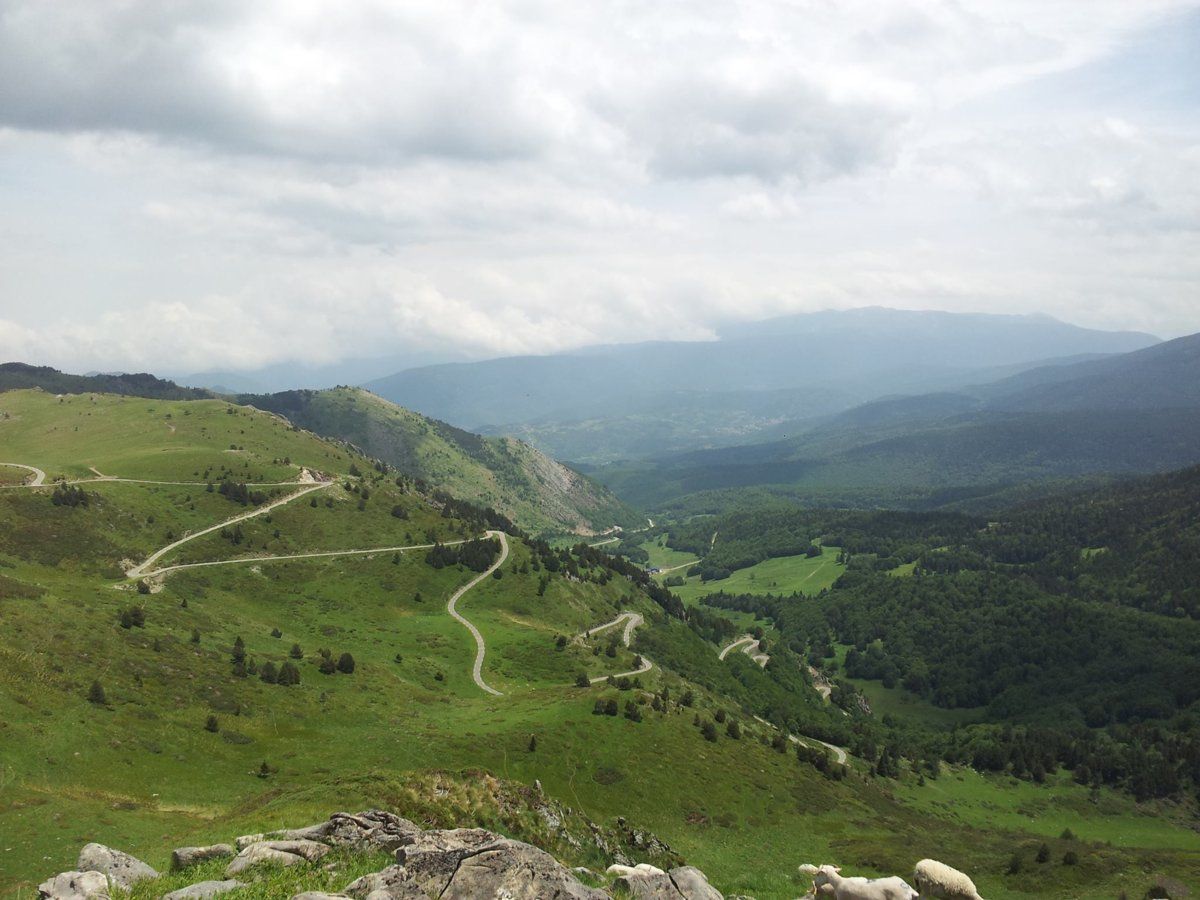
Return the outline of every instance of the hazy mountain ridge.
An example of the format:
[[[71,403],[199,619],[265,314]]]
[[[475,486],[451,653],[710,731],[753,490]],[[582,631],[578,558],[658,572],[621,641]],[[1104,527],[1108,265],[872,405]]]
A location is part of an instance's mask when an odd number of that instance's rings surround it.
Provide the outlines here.
[[[1158,339],[1139,333],[1093,331],[1042,317],[970,315],[871,308],[790,316],[726,328],[718,340],[705,342],[663,342],[597,347],[560,355],[515,357],[412,369],[368,383],[368,388],[394,402],[472,430],[518,434],[558,458],[595,462],[746,441],[758,433],[834,414],[886,394],[952,390],[987,381],[1054,358],[1125,352],[1154,344]]]
[[[898,489],[923,494],[953,486],[1005,486],[1024,482],[1105,474],[1165,472],[1200,460],[1200,348],[1199,334],[1114,357],[1039,368],[1000,381],[952,392],[886,398],[856,407],[788,439],[664,457],[644,467],[612,468],[599,475],[623,496],[648,505],[697,491],[756,485],[788,485],[797,490],[854,489],[870,503],[875,491]]]

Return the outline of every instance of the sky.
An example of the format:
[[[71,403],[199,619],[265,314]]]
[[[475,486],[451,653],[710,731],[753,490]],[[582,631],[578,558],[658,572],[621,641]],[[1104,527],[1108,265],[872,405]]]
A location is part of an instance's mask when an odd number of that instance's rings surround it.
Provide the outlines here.
[[[679,0],[344,2],[209,0],[0,0],[0,357],[66,368],[182,373],[392,356],[413,361],[551,352],[602,342],[711,338],[723,324],[801,311],[864,306],[1046,314],[1089,327],[1144,330],[1169,338],[1200,329],[1200,0]]]

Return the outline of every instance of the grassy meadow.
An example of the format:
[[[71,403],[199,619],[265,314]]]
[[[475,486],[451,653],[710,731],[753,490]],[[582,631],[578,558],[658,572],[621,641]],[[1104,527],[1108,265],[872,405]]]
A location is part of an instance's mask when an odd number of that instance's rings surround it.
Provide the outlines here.
[[[87,506],[54,506],[51,488],[5,488],[0,498],[0,895],[31,897],[38,881],[72,866],[81,844],[93,839],[128,850],[164,870],[171,847],[319,820],[335,810],[383,805],[432,825],[484,824],[521,835],[545,835],[545,825],[507,813],[487,791],[495,779],[529,785],[538,779],[549,797],[606,826],[619,816],[658,835],[726,892],[781,899],[803,893],[797,863],[832,861],[861,872],[905,873],[919,856],[934,855],[970,871],[988,898],[1135,895],[1158,870],[1200,878],[1200,839],[1183,809],[1142,808],[1115,794],[1096,795],[1059,777],[1043,787],[952,771],[929,781],[876,779],[856,761],[845,781],[833,780],[768,745],[772,735],[728,700],[658,667],[640,677],[645,690],[575,686],[575,678],[627,671],[640,644],[607,656],[608,633],[586,641],[575,636],[629,609],[645,616],[644,630],[672,637],[690,655],[717,653],[623,578],[544,576],[530,547],[517,538],[502,569],[463,597],[458,608],[488,640],[483,675],[503,696],[485,696],[470,679],[473,638],[445,612],[448,596],[475,574],[459,566],[431,567],[422,551],[245,563],[173,571],[143,595],[122,573],[121,560],[142,558],[175,538],[247,511],[203,486],[86,483]],[[216,532],[180,546],[160,564],[394,545],[469,535],[465,522],[443,516],[427,499],[373,473],[366,460],[263,414],[213,401],[167,402],[87,395],[63,398],[26,390],[0,395],[0,456],[73,478],[87,478],[89,466],[122,477],[185,481],[232,472],[247,482],[290,481],[304,465],[337,477],[331,485],[243,524],[238,545]],[[815,592],[837,574],[830,550],[815,560],[773,560],[737,574],[757,590]],[[1079,866],[1056,866],[1041,879],[1004,875],[1010,855],[1070,828],[1081,838]],[[239,637],[254,667],[296,665],[301,683],[285,686],[234,673],[232,650]],[[721,709],[742,723],[744,735],[705,742],[695,723]],[[597,697],[637,703],[643,720],[592,714]],[[321,650],[354,656],[354,672],[321,673]],[[563,844],[565,861],[596,866],[604,861]],[[665,687],[673,699],[660,713],[645,701]],[[118,615],[136,606],[144,625],[122,628]],[[281,876],[271,896],[288,896],[297,883]],[[674,702],[690,687],[697,697],[692,709]],[[103,703],[87,699],[94,680],[103,687]],[[351,464],[369,477],[350,478]]]

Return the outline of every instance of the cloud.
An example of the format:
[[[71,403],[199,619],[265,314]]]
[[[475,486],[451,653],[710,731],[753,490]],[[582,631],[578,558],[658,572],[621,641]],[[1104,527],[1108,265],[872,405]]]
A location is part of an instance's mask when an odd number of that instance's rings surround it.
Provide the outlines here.
[[[1145,81],[1178,82],[1188,61],[1164,59],[1159,70],[1122,61],[1151,58],[1180,28],[1200,22],[1192,0],[1099,0],[1086,4],[960,0],[699,0],[690,4],[511,2],[311,2],[0,0],[0,355],[79,368],[203,369],[375,355],[414,345],[466,355],[552,351],[601,341],[708,337],[721,322],[826,306],[869,304],[1044,312],[1088,324],[1176,333],[1197,328],[1194,241],[1200,210],[1196,110],[1155,106],[1180,97]],[[1080,92],[1077,80],[1102,65],[1139,90]]]

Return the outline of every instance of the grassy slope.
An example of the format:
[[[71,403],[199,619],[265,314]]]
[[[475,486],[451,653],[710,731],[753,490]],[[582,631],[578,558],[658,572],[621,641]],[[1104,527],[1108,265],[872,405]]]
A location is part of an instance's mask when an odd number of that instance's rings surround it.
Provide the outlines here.
[[[971,870],[989,897],[1021,897],[1083,878],[1106,892],[1145,890],[1144,867],[1194,879],[1200,872],[1200,838],[1169,815],[1148,818],[1123,799],[1105,793],[1094,807],[1083,789],[1059,783],[1014,805],[1045,804],[1084,837],[1122,832],[1131,849],[1088,847],[1077,868],[1056,867],[1046,881],[1000,875],[1013,849],[1043,836],[1046,825],[997,811],[989,796],[1009,797],[1007,785],[969,776],[960,789],[949,775],[927,787],[871,781],[857,771],[847,782],[834,783],[752,739],[702,742],[687,710],[647,714],[644,723],[591,715],[593,699],[618,692],[571,685],[577,671],[621,671],[633,654],[595,657],[582,643],[555,650],[555,635],[576,633],[631,607],[647,616],[646,628],[696,642],[695,654],[716,651],[663,620],[655,607],[619,579],[604,585],[555,577],[539,598],[527,548],[517,541],[503,573],[464,597],[460,608],[489,639],[485,676],[506,695],[487,698],[470,682],[471,638],[445,614],[445,598],[472,573],[428,567],[417,553],[195,569],[169,576],[162,591],[147,597],[116,589],[116,560],[147,548],[158,529],[182,530],[241,510],[217,495],[197,494],[184,503],[178,489],[113,483],[87,487],[97,499],[88,508],[53,508],[48,489],[0,491],[0,834],[0,892],[71,866],[80,845],[91,838],[126,847],[162,867],[170,847],[319,818],[335,808],[412,803],[405,781],[424,770],[481,768],[518,781],[541,780],[548,794],[602,822],[621,815],[660,834],[726,891],[787,898],[803,891],[790,875],[799,861],[833,859],[858,870],[903,871],[921,854],[952,860]],[[226,414],[220,404],[173,436],[162,425],[166,411],[178,422],[184,405],[198,418],[209,404],[152,404],[101,398],[63,404],[35,395],[3,395],[3,406],[18,415],[0,424],[10,456],[51,471],[76,472],[88,463],[124,475],[183,477],[223,463],[232,427],[248,449],[238,456],[246,478],[283,477],[302,463],[345,473],[351,456],[258,413]],[[344,530],[391,545],[417,526],[418,498],[396,495],[380,483],[361,513],[354,504],[282,507],[272,515],[284,541],[333,540]],[[301,685],[286,688],[231,676],[228,649],[240,634],[254,659],[282,664],[293,641],[304,649]],[[321,675],[314,664],[318,647],[352,652],[359,666],[353,675]],[[146,628],[120,629],[115,614],[135,601],[147,608]],[[93,677],[102,680],[110,703],[99,708],[83,698]],[[678,676],[656,669],[643,680],[682,692]],[[380,514],[395,501],[414,505],[409,521]],[[458,523],[438,517],[427,524],[449,538]],[[213,557],[257,551],[216,543]],[[203,730],[209,714],[219,716],[220,733]],[[265,780],[254,774],[264,759],[275,771]],[[700,692],[702,707],[729,703]],[[42,527],[31,540],[17,521]],[[273,462],[290,454],[292,467]]]
[[[733,572],[729,578],[703,583],[697,575],[687,578],[684,585],[672,589],[686,602],[717,591],[736,594],[789,594],[796,592],[811,595],[831,586],[844,569],[844,565],[837,562],[839,548],[825,547],[820,557],[791,556],[769,559],[750,567]]]
[[[360,389],[340,388],[316,392],[299,392],[246,398],[249,402],[282,412],[297,424],[316,433],[348,441],[414,477],[421,478],[454,495],[485,506],[492,506],[529,530],[600,531],[617,524],[640,524],[640,518],[601,486],[520,441],[509,438],[483,438],[427,418]]]

